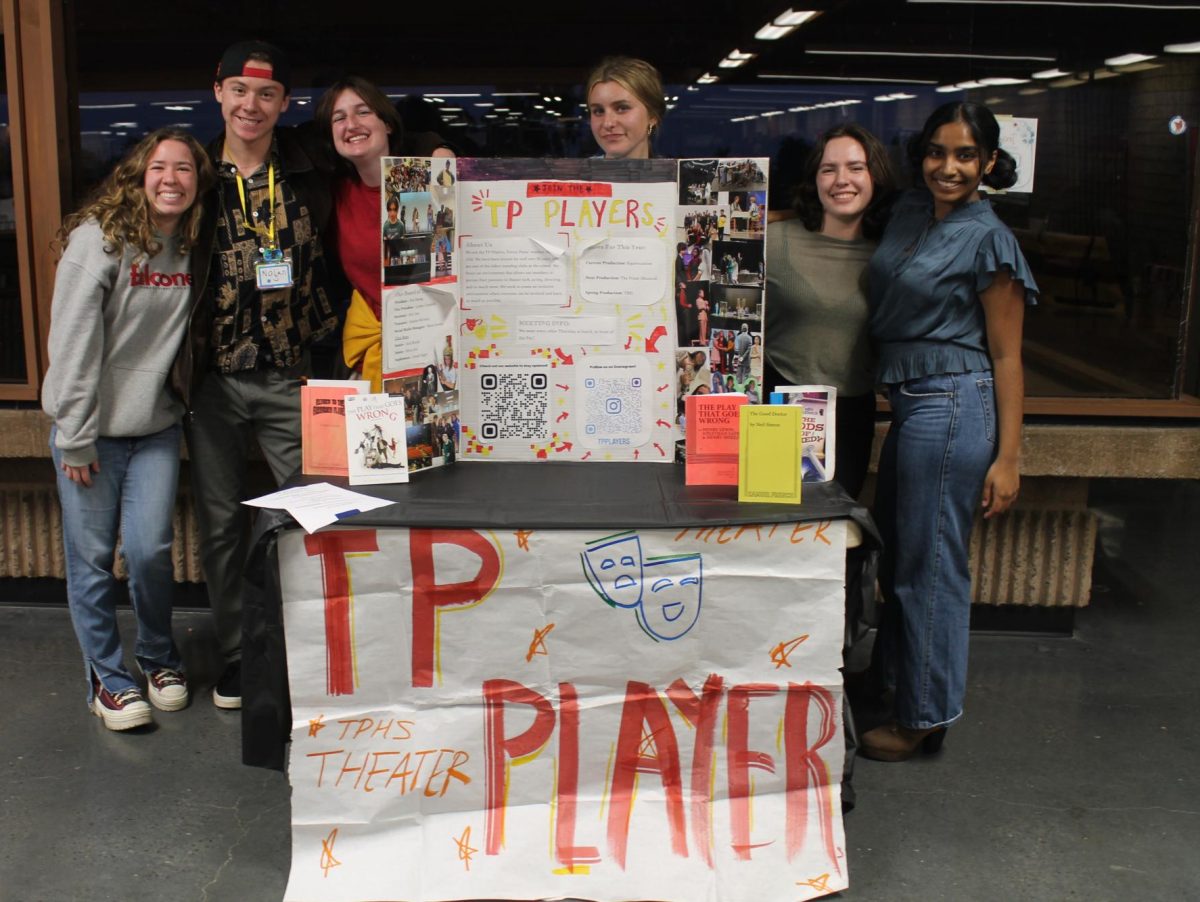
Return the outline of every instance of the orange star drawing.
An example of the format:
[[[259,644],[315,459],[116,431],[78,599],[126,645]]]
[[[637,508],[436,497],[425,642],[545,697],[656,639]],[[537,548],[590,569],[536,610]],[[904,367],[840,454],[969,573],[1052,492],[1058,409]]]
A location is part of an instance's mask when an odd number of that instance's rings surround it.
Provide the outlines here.
[[[468,825],[461,835],[454,840],[458,848],[458,859],[464,862],[465,869],[469,872],[471,856],[479,850],[470,846],[470,839],[471,829]]]
[[[322,840],[322,850],[320,860],[320,866],[324,872],[322,876],[327,877],[329,870],[342,864],[333,854],[333,847],[337,837],[338,829],[334,828],[328,836]]]
[[[809,638],[808,634],[804,634],[799,637],[792,640],[780,643],[770,651],[770,658],[775,664],[777,670],[785,666],[790,668],[792,666],[788,657],[799,645]]]
[[[555,627],[555,623],[551,623],[542,629],[535,630],[534,637],[530,644],[525,658],[527,662],[531,662],[533,656],[538,655],[548,656],[548,651],[545,644],[545,638],[549,633]]]
[[[317,737],[321,729],[327,726],[323,721],[323,714],[315,718],[309,720],[309,737]]]
[[[821,892],[827,893],[831,891],[828,882],[830,877],[830,873],[825,873],[805,881],[797,881],[797,886],[806,886]]]
[[[517,538],[518,548],[527,552],[530,551],[528,541],[529,537],[533,534],[533,530],[516,530],[514,534]]]
[[[638,755],[642,757],[650,759],[658,759],[658,752],[656,740],[657,732],[644,731],[642,735]]]

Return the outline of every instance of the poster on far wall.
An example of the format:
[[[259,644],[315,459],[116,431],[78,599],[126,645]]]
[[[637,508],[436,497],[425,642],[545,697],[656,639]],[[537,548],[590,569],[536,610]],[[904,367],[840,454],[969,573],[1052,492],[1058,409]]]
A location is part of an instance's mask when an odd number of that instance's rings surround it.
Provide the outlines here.
[[[1037,118],[1018,117],[998,115],[997,120],[1000,126],[1000,147],[1012,155],[1017,165],[1017,182],[1005,193],[1032,193],[1034,189],[1034,179],[1038,122]]]

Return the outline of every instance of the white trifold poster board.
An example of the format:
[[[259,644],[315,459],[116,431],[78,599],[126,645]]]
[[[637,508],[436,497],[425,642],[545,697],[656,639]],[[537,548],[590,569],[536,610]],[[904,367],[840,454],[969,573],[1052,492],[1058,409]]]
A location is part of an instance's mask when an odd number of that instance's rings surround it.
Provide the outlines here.
[[[682,397],[692,393],[738,391],[763,401],[765,248],[767,168],[766,159],[651,160],[433,159],[388,157],[381,164],[382,317],[384,389],[405,394],[412,420],[410,446],[439,446],[437,435],[453,433],[454,458],[500,461],[538,460],[674,462],[674,442],[682,436]]]
[[[840,674],[844,596],[845,521],[634,531],[338,528],[311,535],[294,530],[281,534],[278,548],[293,720],[289,775],[292,786],[293,852],[286,900],[633,899],[728,902],[791,902],[833,893],[848,886],[840,803],[843,756]]]
[[[507,160],[469,159],[459,160],[458,205],[463,413],[462,453],[465,458],[500,460],[673,460],[674,357],[670,285],[677,165],[670,160],[615,163],[597,160]]]

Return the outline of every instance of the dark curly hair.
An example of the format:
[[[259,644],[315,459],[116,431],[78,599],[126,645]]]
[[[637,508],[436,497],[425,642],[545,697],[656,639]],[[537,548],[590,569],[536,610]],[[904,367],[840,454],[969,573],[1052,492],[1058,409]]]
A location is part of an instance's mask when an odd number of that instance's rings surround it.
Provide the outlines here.
[[[845,123],[826,131],[817,141],[805,161],[802,180],[796,190],[795,207],[806,229],[816,232],[822,228],[824,213],[816,188],[816,178],[827,145],[832,140],[845,137],[855,141],[864,149],[868,169],[873,185],[873,196],[863,215],[863,233],[866,238],[874,240],[879,238],[886,223],[896,188],[895,180],[886,150],[878,139],[868,130],[854,123]]]
[[[1015,160],[1010,154],[999,146],[1000,128],[994,114],[984,105],[966,101],[947,103],[937,108],[927,120],[921,133],[910,140],[908,147],[909,161],[913,168],[915,183],[924,184],[923,163],[933,137],[937,130],[944,125],[956,122],[967,126],[978,148],[984,165],[995,153],[996,157],[991,170],[983,176],[982,183],[990,188],[1001,190],[1011,187],[1017,180],[1017,169]]]

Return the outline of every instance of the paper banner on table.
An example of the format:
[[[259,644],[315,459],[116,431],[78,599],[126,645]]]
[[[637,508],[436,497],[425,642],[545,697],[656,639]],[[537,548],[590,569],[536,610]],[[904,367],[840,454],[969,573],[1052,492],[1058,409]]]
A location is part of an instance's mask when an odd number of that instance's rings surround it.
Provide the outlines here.
[[[848,887],[839,787],[843,763],[840,680],[846,523],[834,522],[637,531],[503,531],[338,528],[310,536],[290,531],[279,538],[279,560],[293,720],[289,775],[292,786],[293,853],[286,900],[545,898],[699,900],[730,902],[794,902]]]
[[[496,460],[630,460],[670,462],[674,459],[674,322],[670,284],[677,169],[674,161],[534,160],[459,159],[456,256],[461,268],[463,456]],[[622,441],[601,445],[588,441],[583,429],[598,423],[579,419],[578,372],[592,354],[637,360],[650,394],[624,410],[638,421],[622,426]],[[494,398],[502,398],[506,409],[497,408]]]

